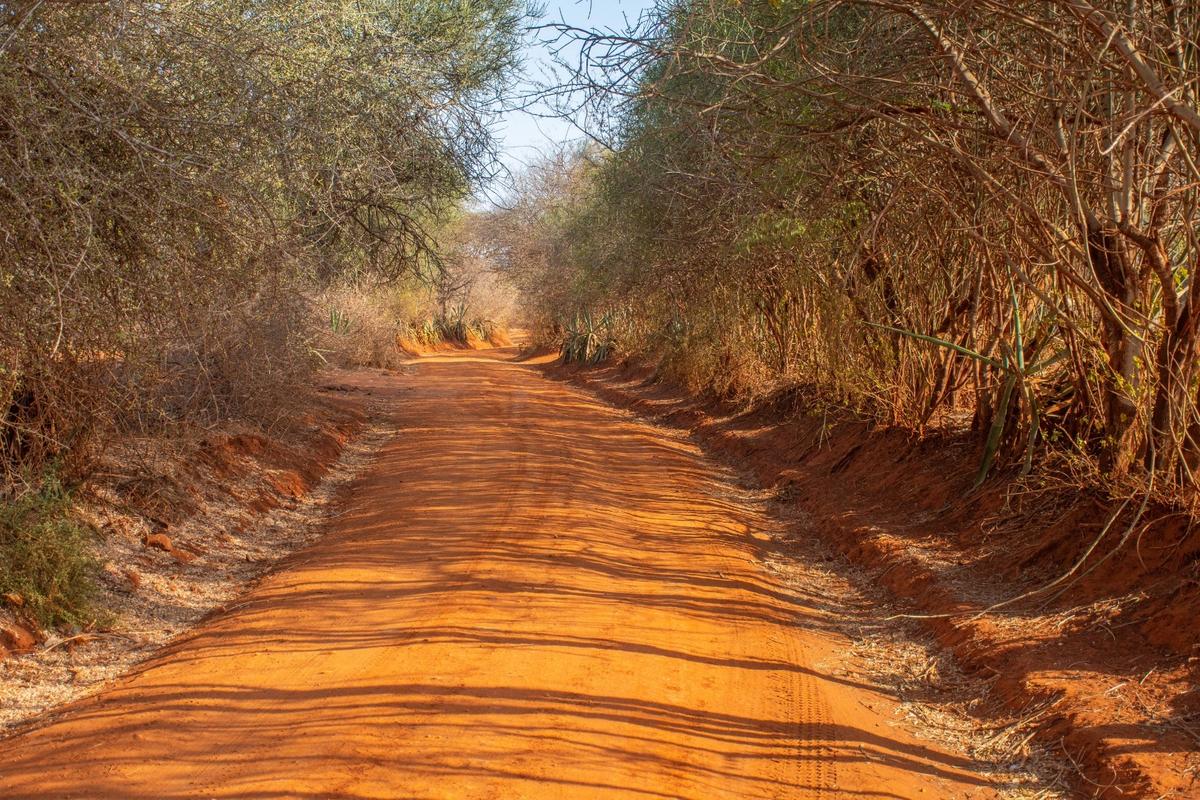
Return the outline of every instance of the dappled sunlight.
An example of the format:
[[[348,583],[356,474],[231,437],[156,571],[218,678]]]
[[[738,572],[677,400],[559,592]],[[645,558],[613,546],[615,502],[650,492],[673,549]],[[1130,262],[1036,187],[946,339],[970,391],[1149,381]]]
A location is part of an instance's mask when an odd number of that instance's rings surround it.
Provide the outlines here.
[[[981,796],[985,786],[968,761],[907,739],[858,706],[876,690],[813,666],[839,645],[833,620],[854,612],[775,582],[757,563],[773,544],[756,509],[736,501],[691,444],[668,437],[504,359],[504,352],[449,354],[420,360],[413,377],[369,379],[390,404],[400,432],[384,449],[326,538],[293,556],[237,605],[182,639],[121,685],[13,742],[0,758],[0,795],[45,798],[74,794],[130,798],[468,798],[653,797],[694,800],[717,798]]]

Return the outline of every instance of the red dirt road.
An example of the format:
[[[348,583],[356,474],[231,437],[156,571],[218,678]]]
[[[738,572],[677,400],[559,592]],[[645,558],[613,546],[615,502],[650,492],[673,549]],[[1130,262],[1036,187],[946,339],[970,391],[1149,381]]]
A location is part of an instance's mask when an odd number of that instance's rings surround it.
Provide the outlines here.
[[[831,624],[839,613],[826,599],[783,586],[759,565],[758,556],[772,546],[754,509],[736,500],[694,447],[631,419],[499,352],[425,357],[406,375],[365,377],[399,428],[322,539],[286,561],[233,608],[203,624],[118,684],[0,745],[0,798],[445,798],[449,799],[648,798],[680,799],[993,797],[967,761],[910,738],[891,725],[888,701],[871,689],[830,675],[821,666],[847,645]]]

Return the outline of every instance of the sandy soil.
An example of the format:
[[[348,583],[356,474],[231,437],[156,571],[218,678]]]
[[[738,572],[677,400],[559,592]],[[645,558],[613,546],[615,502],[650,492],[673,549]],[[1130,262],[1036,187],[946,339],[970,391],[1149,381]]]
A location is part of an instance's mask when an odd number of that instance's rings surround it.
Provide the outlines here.
[[[382,447],[324,536],[289,558],[236,604],[200,625],[117,684],[6,741],[0,749],[0,796],[7,798],[573,798],[997,798],[1013,784],[949,747],[919,739],[900,720],[901,705],[872,679],[854,673],[846,627],[873,613],[867,604],[848,606],[821,580],[808,583],[760,507],[686,441],[639,422],[498,352],[437,355],[420,360],[408,375],[347,375],[371,389],[400,433]]]
[[[364,428],[363,397],[346,402],[339,392],[325,392],[338,400],[326,400],[274,439],[254,432],[207,434],[200,443],[162,438],[114,447],[107,469],[138,476],[124,481],[102,475],[95,479],[79,511],[101,535],[95,553],[102,566],[95,603],[111,617],[99,630],[46,630],[32,652],[0,658],[0,736],[55,707],[90,693],[121,676],[215,608],[240,596],[250,583],[285,555],[315,538],[344,491],[390,432],[383,424]],[[173,543],[170,551],[147,545],[147,537],[158,533]]]
[[[950,706],[956,718],[932,726],[957,729],[974,717],[977,726],[995,731],[966,744],[971,752],[1009,751],[1017,762],[1024,750],[1048,774],[1059,774],[1074,796],[1112,800],[1162,800],[1200,797],[1200,627],[1193,624],[1200,610],[1200,543],[1194,518],[1169,508],[1147,508],[1138,538],[1122,550],[1114,533],[1073,580],[992,613],[979,612],[1047,584],[1072,567],[1122,504],[1049,468],[1019,481],[1014,469],[973,490],[979,442],[964,430],[935,429],[920,437],[908,429],[880,427],[853,416],[810,407],[802,390],[785,391],[749,407],[691,393],[659,377],[653,363],[619,362],[584,369],[548,362],[546,373],[574,382],[604,400],[688,437],[708,456],[739,471],[745,483],[775,497],[774,516],[795,518],[798,536],[818,540],[864,576],[856,585],[873,587],[872,601],[891,605],[916,626],[916,633],[901,633],[906,647],[868,648],[910,665],[896,683],[902,695],[928,697],[931,682],[936,706]],[[943,697],[947,678],[939,666],[925,678],[917,658],[900,654],[922,638],[934,642],[929,655],[969,675],[959,703]],[[1132,509],[1115,530],[1134,524]],[[885,640],[897,633],[889,623],[881,631]]]

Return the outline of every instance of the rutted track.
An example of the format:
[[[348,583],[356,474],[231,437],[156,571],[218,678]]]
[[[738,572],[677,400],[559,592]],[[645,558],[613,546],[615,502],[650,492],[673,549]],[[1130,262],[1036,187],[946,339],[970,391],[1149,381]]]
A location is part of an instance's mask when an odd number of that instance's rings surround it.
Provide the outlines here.
[[[839,610],[825,598],[783,587],[758,565],[759,552],[773,546],[754,507],[731,498],[719,474],[689,444],[635,421],[498,353],[423,358],[404,376],[362,378],[386,401],[400,434],[384,448],[325,537],[284,562],[236,606],[202,625],[117,685],[0,746],[0,797],[239,798],[676,798],[680,799],[990,797],[990,791],[964,760],[913,740],[888,724],[877,693],[820,668],[844,644],[830,626]]]

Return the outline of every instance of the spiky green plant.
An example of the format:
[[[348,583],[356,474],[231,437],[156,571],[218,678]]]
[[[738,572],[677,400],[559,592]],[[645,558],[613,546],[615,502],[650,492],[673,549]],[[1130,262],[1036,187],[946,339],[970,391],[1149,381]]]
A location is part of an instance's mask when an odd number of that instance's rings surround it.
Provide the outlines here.
[[[593,365],[603,362],[612,354],[615,344],[611,336],[611,327],[613,320],[612,311],[606,312],[596,323],[590,310],[586,310],[576,314],[571,323],[564,326],[566,330],[560,352],[562,363],[580,363]]]
[[[436,331],[437,340],[461,344],[468,344],[470,337],[470,326],[466,319],[467,308],[465,304],[461,303],[455,307],[447,309],[433,320]]]
[[[349,332],[351,323],[349,315],[345,312],[339,309],[330,307],[330,329],[336,334],[344,335]]]
[[[1013,318],[1013,342],[1000,342],[1001,355],[999,359],[990,357],[952,341],[891,326],[868,322],[868,326],[897,333],[913,339],[946,348],[979,362],[999,372],[1001,377],[993,407],[994,411],[974,485],[978,487],[983,483],[993,466],[1008,427],[1013,397],[1018,391],[1025,400],[1024,414],[1029,417],[1022,467],[1023,474],[1030,470],[1037,439],[1041,431],[1041,409],[1032,385],[1032,379],[1060,361],[1066,355],[1062,350],[1042,360],[1035,360],[1035,354],[1027,351],[1027,341],[1020,306],[1014,286],[1010,283],[1010,296]],[[1043,321],[1039,314],[1037,322]]]

